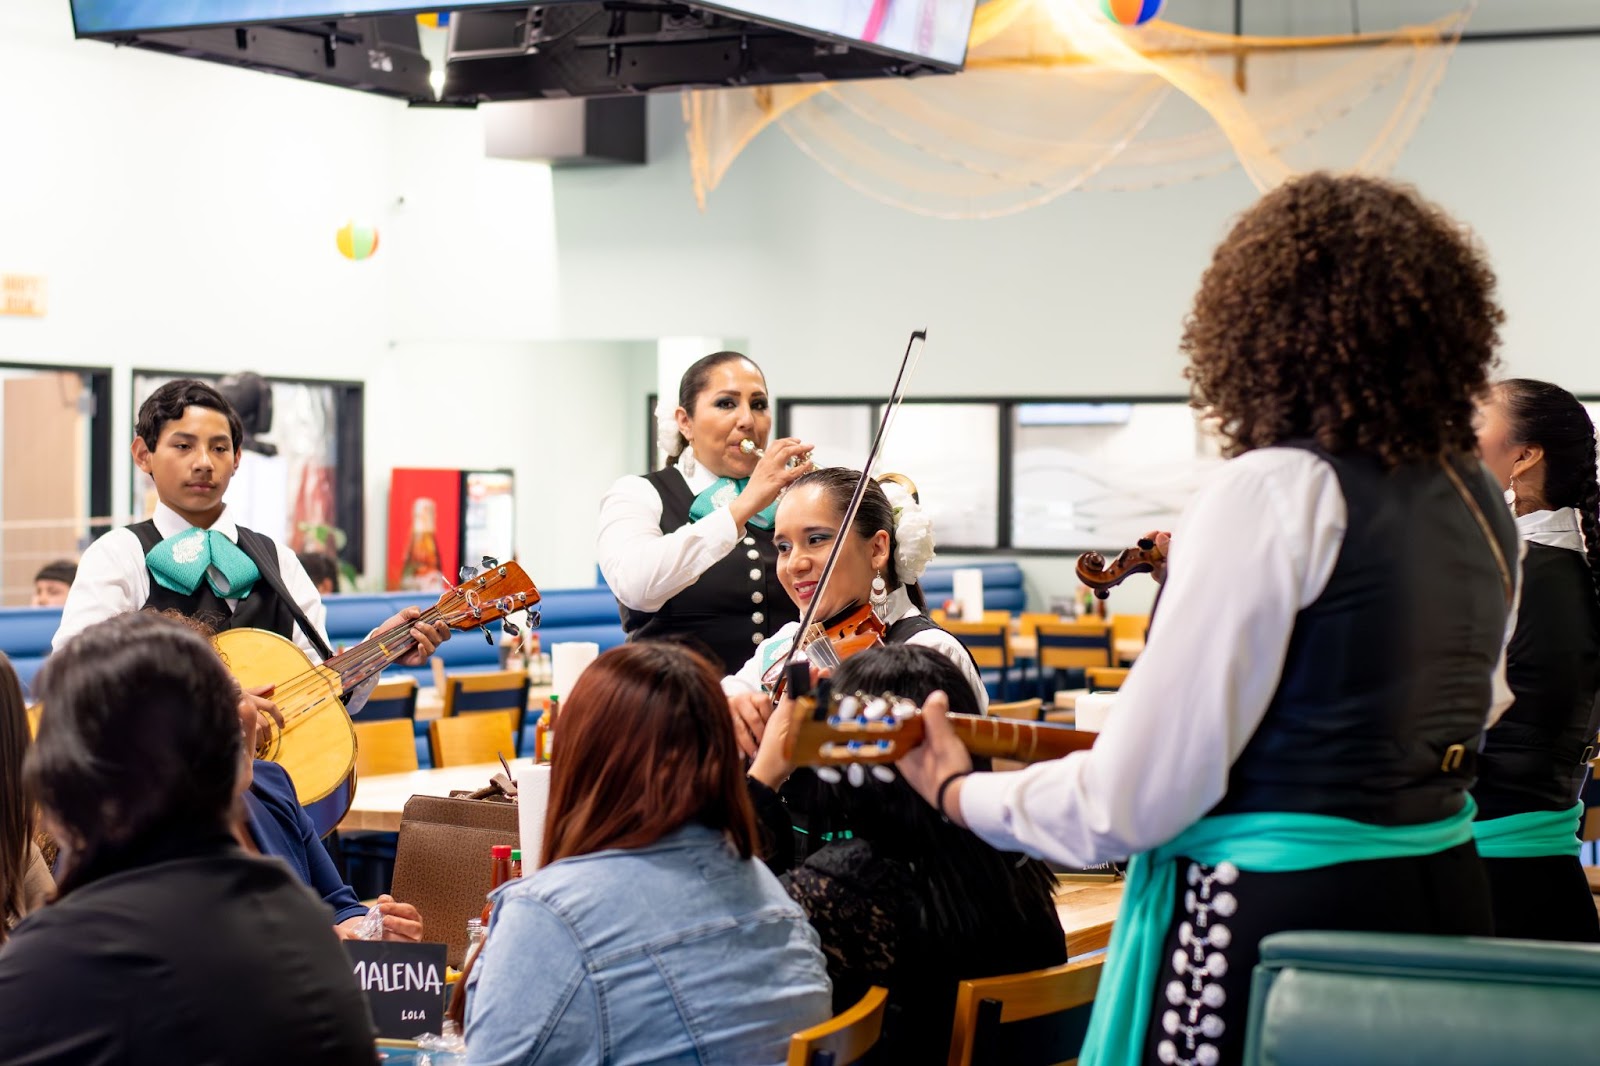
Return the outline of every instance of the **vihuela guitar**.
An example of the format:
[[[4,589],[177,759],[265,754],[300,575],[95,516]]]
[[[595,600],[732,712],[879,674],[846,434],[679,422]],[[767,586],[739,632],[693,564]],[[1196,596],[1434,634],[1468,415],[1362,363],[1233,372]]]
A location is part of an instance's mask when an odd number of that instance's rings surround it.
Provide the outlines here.
[[[925,733],[920,709],[914,702],[893,695],[835,694],[826,676],[817,682],[814,690],[796,698],[784,755],[795,765],[816,767],[892,763],[922,742]],[[1046,761],[1091,748],[1098,734],[1057,724],[976,715],[948,714],[947,718],[965,747],[974,755],[1026,762]],[[806,664],[793,664],[787,683],[796,694],[812,688]]]
[[[257,629],[225,630],[213,640],[228,669],[247,688],[274,683],[272,698],[283,718],[283,726],[264,729],[258,739],[257,757],[280,763],[294,780],[298,798],[321,836],[334,829],[347,812],[354,797],[356,742],[352,721],[341,697],[408,654],[417,645],[409,630],[417,623],[443,622],[455,630],[472,630],[517,611],[527,611],[529,624],[537,626],[537,613],[531,609],[541,599],[536,587],[517,563],[485,559],[483,572],[463,577],[462,584],[448,591],[413,622],[375,635],[319,664],[312,663],[296,645],[277,634]]]

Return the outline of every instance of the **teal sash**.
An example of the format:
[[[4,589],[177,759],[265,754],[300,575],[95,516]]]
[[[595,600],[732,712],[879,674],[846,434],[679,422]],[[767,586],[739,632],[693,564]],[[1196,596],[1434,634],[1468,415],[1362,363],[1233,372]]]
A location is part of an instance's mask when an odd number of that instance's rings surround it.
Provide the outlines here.
[[[1553,811],[1537,811],[1474,822],[1472,828],[1481,857],[1495,859],[1576,856],[1580,850],[1579,829],[1585,808],[1581,801],[1568,809]]]
[[[742,493],[750,479],[735,480],[722,477],[695,497],[689,512],[690,522],[698,521],[716,510],[729,504]],[[746,525],[765,530],[772,529],[777,505],[775,502],[753,516]]]
[[[1412,826],[1377,826],[1331,816],[1276,812],[1224,815],[1202,819],[1162,846],[1132,857],[1122,904],[1113,931],[1080,1062],[1081,1066],[1136,1066],[1141,1059],[1177,883],[1177,859],[1182,856],[1209,867],[1228,862],[1249,872],[1292,872],[1343,863],[1434,854],[1471,841],[1475,802],[1468,796],[1460,813],[1435,823]]]

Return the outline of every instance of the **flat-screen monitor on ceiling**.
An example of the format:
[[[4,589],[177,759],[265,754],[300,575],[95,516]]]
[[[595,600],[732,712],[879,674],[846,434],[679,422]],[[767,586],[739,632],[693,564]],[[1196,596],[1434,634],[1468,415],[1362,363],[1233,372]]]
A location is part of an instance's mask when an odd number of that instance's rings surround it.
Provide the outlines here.
[[[77,36],[89,37],[263,23],[342,19],[366,15],[425,13],[447,7],[451,9],[506,7],[506,0],[468,0],[430,7],[412,6],[389,0],[276,0],[70,0]]]
[[[962,66],[977,0],[741,0],[737,2],[692,3],[692,7],[749,19],[954,68]],[[236,0],[70,0],[78,36],[93,37],[266,23],[344,19],[362,16],[519,7],[504,0],[469,0],[419,8],[390,0]],[[558,0],[542,5],[519,5],[524,9],[579,1]]]
[[[737,3],[716,2],[697,5],[743,18],[756,18],[850,42],[955,68],[963,65],[977,0],[741,0]]]

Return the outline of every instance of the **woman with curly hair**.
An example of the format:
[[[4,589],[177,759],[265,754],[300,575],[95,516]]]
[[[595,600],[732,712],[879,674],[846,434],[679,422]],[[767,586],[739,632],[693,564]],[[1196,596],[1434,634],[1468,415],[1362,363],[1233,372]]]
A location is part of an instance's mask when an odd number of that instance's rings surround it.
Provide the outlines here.
[[[1600,921],[1578,857],[1578,829],[1583,807],[1580,797],[1600,720],[1600,485],[1597,481],[1595,428],[1584,406],[1568,391],[1548,382],[1514,378],[1498,384],[1480,408],[1479,440],[1485,464],[1509,493],[1518,532],[1527,544],[1517,624],[1507,650],[1507,676],[1516,701],[1486,735],[1473,794],[1479,808],[1474,830],[1490,884],[1496,935],[1516,938],[1600,942]]]
[[[1195,497],[1176,526],[1160,615],[1094,749],[1012,773],[977,773],[942,715],[942,699],[929,698],[926,743],[899,763],[903,776],[942,812],[996,846],[1078,865],[1134,856],[1082,1062],[1226,1065],[1241,1060],[1250,975],[1265,935],[1302,928],[1483,935],[1492,929],[1487,884],[1472,838],[1474,755],[1487,718],[1508,704],[1502,650],[1515,593],[1518,537],[1497,488],[1475,456],[1474,400],[1486,391],[1502,321],[1487,260],[1462,227],[1410,190],[1368,177],[1313,174],[1279,187],[1246,212],[1216,251],[1183,333],[1195,404],[1215,418],[1231,458]]]

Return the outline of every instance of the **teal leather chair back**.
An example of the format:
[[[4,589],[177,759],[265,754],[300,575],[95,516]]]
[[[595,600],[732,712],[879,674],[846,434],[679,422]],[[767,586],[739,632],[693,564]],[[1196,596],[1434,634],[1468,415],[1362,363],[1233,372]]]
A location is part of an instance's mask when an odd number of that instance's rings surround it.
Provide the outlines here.
[[[1261,960],[1253,972],[1245,1066],[1412,1066],[1419,1063],[1458,1066],[1595,1062],[1600,1056],[1593,1020],[1600,1015],[1600,946],[1507,940],[1362,933],[1297,932],[1276,934],[1261,942]]]

